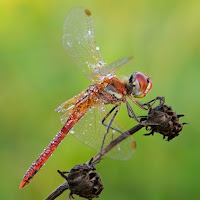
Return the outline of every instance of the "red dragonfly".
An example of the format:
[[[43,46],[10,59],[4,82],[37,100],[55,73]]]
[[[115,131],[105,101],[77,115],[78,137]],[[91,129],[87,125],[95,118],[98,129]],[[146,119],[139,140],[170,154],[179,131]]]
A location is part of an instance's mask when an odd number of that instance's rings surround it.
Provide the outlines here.
[[[63,32],[62,43],[69,56],[71,56],[92,83],[87,89],[76,96],[60,105],[55,111],[64,112],[64,115],[60,118],[64,125],[63,127],[50,143],[46,149],[42,152],[38,158],[27,171],[19,187],[22,188],[28,184],[33,177],[41,168],[63,139],[69,132],[83,142],[91,146],[99,151],[102,150],[103,146],[108,144],[115,138],[125,131],[118,125],[114,119],[120,109],[121,104],[125,103],[130,117],[135,118],[138,123],[140,123],[133,111],[127,99],[129,99],[138,106],[144,109],[144,105],[134,99],[145,97],[152,87],[152,83],[149,79],[149,77],[139,72],[135,72],[131,74],[129,79],[121,81],[115,77],[116,72],[124,65],[128,63],[133,58],[131,57],[123,58],[111,64],[107,65],[102,56],[100,50],[95,41],[93,25],[91,14],[89,10],[82,8],[72,8],[64,23]],[[129,137],[112,150],[107,156],[116,159],[129,159],[134,152],[135,144]],[[108,104],[112,106],[110,111],[106,112]]]

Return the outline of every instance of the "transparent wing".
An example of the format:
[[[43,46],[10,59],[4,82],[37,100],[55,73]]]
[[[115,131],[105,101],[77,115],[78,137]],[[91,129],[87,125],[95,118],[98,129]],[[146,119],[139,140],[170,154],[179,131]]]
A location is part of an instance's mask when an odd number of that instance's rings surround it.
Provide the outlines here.
[[[125,57],[127,58],[123,58],[116,61],[99,69],[98,71],[95,71],[87,75],[88,78],[92,80],[98,80],[99,78],[99,81],[104,81],[102,80],[106,77],[110,78],[114,76],[115,76],[115,75],[120,68],[129,62],[134,58],[132,57]]]
[[[72,134],[79,140],[84,143],[90,146],[99,152],[100,152],[101,147],[103,140],[104,134],[106,133],[106,129],[107,129],[101,122],[103,118],[107,113],[106,109],[102,105],[97,108],[94,108],[87,112],[77,123],[70,132]],[[130,136],[123,141],[106,154],[105,156],[114,159],[121,160],[125,160],[130,159],[134,152],[133,143],[134,142]],[[105,140],[104,147],[105,147],[113,140],[122,134],[118,132],[111,129],[110,130]],[[125,133],[125,129],[124,129],[114,120],[113,124],[112,122],[112,127]],[[67,116],[64,115],[60,120],[64,123],[66,120]]]
[[[65,49],[69,56],[71,56],[85,74],[86,75],[93,72],[97,72],[100,68],[105,66],[106,64],[101,54],[99,46],[97,46],[95,39],[93,25],[92,17],[90,11],[86,9],[82,8],[73,8],[68,15],[64,23],[63,30],[62,43]]]

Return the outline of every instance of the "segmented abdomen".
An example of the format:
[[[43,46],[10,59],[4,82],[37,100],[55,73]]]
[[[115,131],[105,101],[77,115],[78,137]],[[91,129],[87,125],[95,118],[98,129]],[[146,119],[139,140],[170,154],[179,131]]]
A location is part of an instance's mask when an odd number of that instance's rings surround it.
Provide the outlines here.
[[[77,122],[87,111],[90,107],[94,105],[94,101],[93,104],[88,102],[88,97],[81,101],[77,102],[76,106],[76,110],[75,108],[74,111],[69,117],[67,121],[63,127],[60,131],[54,138],[45,150],[41,153],[39,157],[32,165],[27,171],[20,185],[20,189],[29,184],[30,181],[34,176],[40,169],[44,164],[60,143],[70,130]]]

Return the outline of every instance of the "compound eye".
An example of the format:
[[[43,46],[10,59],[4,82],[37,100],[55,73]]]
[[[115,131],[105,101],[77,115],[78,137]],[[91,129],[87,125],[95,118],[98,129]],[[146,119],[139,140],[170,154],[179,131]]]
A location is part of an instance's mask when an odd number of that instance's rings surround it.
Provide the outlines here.
[[[140,73],[137,73],[136,78],[139,84],[138,87],[139,85],[138,90],[139,91],[143,93],[144,93],[148,85],[148,82],[146,76]]]

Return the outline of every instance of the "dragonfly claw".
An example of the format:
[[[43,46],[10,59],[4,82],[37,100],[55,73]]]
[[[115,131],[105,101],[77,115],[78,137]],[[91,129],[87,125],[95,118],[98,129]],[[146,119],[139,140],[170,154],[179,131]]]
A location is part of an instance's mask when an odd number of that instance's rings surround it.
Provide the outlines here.
[[[147,136],[152,135],[153,136],[154,135],[154,131],[152,131],[149,133],[144,134],[144,136]]]

